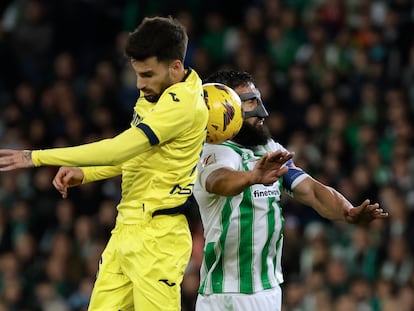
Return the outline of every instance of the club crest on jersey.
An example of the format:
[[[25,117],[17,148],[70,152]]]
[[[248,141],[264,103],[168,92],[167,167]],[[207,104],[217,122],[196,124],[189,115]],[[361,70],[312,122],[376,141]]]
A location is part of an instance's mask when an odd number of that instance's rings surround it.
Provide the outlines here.
[[[225,131],[227,127],[233,119],[235,115],[235,108],[226,100],[224,104],[223,105],[225,109],[223,115],[223,131]]]
[[[213,154],[212,154],[205,156],[203,159],[202,164],[203,168],[207,166],[216,162],[215,155]]]

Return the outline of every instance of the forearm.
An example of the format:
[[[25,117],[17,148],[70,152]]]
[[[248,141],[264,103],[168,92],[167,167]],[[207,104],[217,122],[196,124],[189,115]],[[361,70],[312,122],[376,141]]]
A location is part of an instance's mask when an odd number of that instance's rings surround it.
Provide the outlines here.
[[[107,139],[92,143],[73,147],[49,149],[45,150],[37,150],[32,152],[32,160],[35,166],[77,166],[81,167],[92,166],[116,166],[149,149],[150,145],[146,136],[138,129],[134,128],[130,128],[119,135],[111,139]]]
[[[345,205],[347,210],[353,208],[352,204],[341,194],[333,188],[327,186],[319,185],[321,187],[320,191],[317,191],[316,196],[316,202],[313,206],[318,213],[322,216],[331,220],[345,220],[344,209]]]
[[[304,204],[313,208],[323,217],[332,220],[345,220],[344,212],[354,207],[344,196],[334,189],[328,186],[324,185],[317,181],[309,178],[305,183],[305,185],[298,185],[298,191],[294,190],[294,197]]]
[[[238,171],[227,168],[220,168],[211,173],[207,178],[206,183],[206,189],[208,192],[223,196],[232,196],[236,195],[240,193],[245,189],[253,184],[251,180],[252,180],[251,171]]]

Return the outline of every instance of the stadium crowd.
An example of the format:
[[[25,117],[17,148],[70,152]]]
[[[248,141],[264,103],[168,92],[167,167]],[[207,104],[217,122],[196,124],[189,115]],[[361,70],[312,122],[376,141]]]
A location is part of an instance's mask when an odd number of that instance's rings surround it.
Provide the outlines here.
[[[231,68],[251,72],[270,113],[267,123],[274,139],[296,153],[295,162],[318,179],[336,188],[355,204],[367,196],[391,214],[387,221],[374,221],[368,228],[324,221],[311,209],[285,198],[283,204],[285,219],[283,306],[285,311],[414,311],[414,3],[410,0],[279,0],[227,1],[201,1],[194,0],[164,1],[8,0],[0,3],[0,144],[1,148],[30,149],[75,145],[113,136],[128,126],[137,94],[134,75],[123,52],[126,36],[144,16],[159,14],[176,16],[188,29],[190,40],[186,62],[204,78],[219,68]],[[117,203],[120,197],[120,180],[115,178],[70,189],[68,199],[62,199],[50,183],[58,168],[43,167],[0,174],[0,311],[77,311],[86,310],[100,255],[114,225]],[[189,216],[193,235],[193,253],[182,285],[183,311],[193,311],[198,284],[203,247],[203,230],[196,207]]]

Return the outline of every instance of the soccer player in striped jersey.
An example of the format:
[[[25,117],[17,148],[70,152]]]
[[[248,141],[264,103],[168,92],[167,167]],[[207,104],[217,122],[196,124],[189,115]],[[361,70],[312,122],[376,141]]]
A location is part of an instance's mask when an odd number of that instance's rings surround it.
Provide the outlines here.
[[[207,78],[204,82],[216,82],[225,84],[233,88],[241,97],[244,114],[244,121],[241,131],[231,140],[218,145],[205,144],[198,168],[198,175],[194,190],[194,195],[198,203],[204,230],[205,243],[204,256],[200,273],[201,277],[196,306],[196,311],[223,310],[248,311],[281,311],[281,285],[283,281],[281,262],[283,242],[283,215],[280,203],[282,192],[286,192],[300,202],[313,208],[322,216],[332,220],[343,220],[350,223],[365,224],[374,219],[388,217],[377,203],[372,204],[367,199],[360,205],[355,207],[342,195],[331,187],[322,184],[295,165],[286,149],[270,137],[264,125],[264,120],[268,115],[250,74],[236,71],[220,71]]]
[[[192,240],[187,220],[184,213],[189,206],[189,201],[196,175],[196,168],[206,135],[208,112],[203,97],[202,82],[196,72],[183,64],[188,38],[183,26],[173,18],[154,17],[144,19],[135,31],[130,34],[126,47],[126,53],[137,76],[137,86],[140,91],[130,128],[113,138],[75,147],[30,151],[0,150],[0,172],[18,168],[47,165],[62,166],[55,177],[53,183],[65,198],[69,187],[122,174],[122,198],[117,207],[118,211],[116,225],[101,258],[99,271],[88,310],[105,311],[109,310],[136,311],[181,310],[180,286],[191,252]]]

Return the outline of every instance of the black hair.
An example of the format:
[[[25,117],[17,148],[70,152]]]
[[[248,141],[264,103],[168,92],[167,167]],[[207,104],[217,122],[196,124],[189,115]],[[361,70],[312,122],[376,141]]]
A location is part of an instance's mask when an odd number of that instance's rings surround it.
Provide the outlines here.
[[[155,56],[158,61],[170,61],[178,59],[183,62],[184,60],[188,42],[188,37],[186,32],[184,26],[175,19],[171,17],[146,17],[138,27],[130,34],[126,44],[125,52],[127,56],[135,60],[142,61],[150,57]]]
[[[226,85],[233,89],[237,88],[237,87],[246,85],[250,83],[254,83],[252,76],[247,72],[242,71],[228,70],[220,70],[215,72],[209,76],[204,80],[204,83],[221,83]]]

